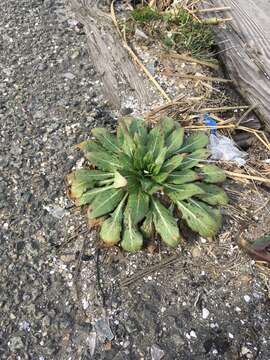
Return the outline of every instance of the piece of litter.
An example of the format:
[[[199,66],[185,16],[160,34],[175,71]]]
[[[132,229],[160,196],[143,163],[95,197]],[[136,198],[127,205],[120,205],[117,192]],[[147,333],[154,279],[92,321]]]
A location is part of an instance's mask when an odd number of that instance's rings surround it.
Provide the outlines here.
[[[247,153],[244,152],[239,150],[233,141],[229,138],[225,136],[221,135],[210,134],[209,141],[208,149],[210,150],[211,155],[211,159],[229,161],[235,161],[238,165],[243,166],[246,162],[245,158],[247,157]]]
[[[244,300],[248,303],[249,303],[251,299],[249,295],[244,295]]]
[[[104,318],[105,319],[98,319],[95,323],[95,328],[98,335],[105,340],[108,339],[109,341],[113,340],[114,336],[114,334],[112,333],[108,319]]]
[[[216,129],[216,125],[217,125],[215,120],[210,116],[208,114],[204,114],[204,120],[203,120],[206,126],[210,126],[212,129],[211,128],[210,133],[216,135],[217,131]]]
[[[93,357],[95,351],[96,345],[96,340],[97,336],[96,332],[91,332],[89,336],[88,336],[86,340],[87,340],[88,348],[89,348],[90,356]]]
[[[197,338],[197,336],[194,330],[192,330],[189,335],[191,336],[189,337],[196,338]]]
[[[210,313],[208,310],[209,309],[203,308],[202,311],[202,317],[203,319],[207,319]]]
[[[164,351],[158,347],[158,346],[154,344],[154,345],[151,346],[151,360],[161,360],[164,356]]]
[[[62,219],[64,216],[66,212],[65,209],[55,206],[43,206],[44,209],[50,214],[54,217],[58,219]]]

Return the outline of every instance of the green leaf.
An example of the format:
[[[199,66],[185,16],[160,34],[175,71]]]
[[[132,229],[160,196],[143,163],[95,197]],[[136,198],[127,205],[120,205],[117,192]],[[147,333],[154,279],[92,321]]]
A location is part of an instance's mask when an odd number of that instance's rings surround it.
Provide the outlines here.
[[[152,173],[155,175],[157,175],[159,172],[164,162],[166,157],[167,149],[165,146],[164,148],[162,148],[156,159],[155,159]]]
[[[123,118],[119,123],[119,125],[117,131],[117,140],[119,145],[124,153],[131,157],[133,156],[133,153],[135,149],[135,144],[132,138],[132,137],[129,133],[129,124],[132,122],[132,118]]]
[[[184,130],[182,127],[178,126],[166,139],[166,144],[167,148],[168,148],[166,157],[168,158],[169,157],[175,153],[178,152],[181,147],[183,143],[184,134]]]
[[[148,153],[152,154],[151,155],[151,159],[152,161],[157,158],[157,157],[161,151],[164,146],[164,136],[161,131],[159,127],[155,127],[150,131],[148,135],[147,146]]]
[[[115,172],[114,182],[113,187],[116,188],[121,188],[127,186],[127,179],[120,174],[119,172]]]
[[[126,216],[131,219],[132,225],[136,225],[144,218],[148,211],[149,207],[149,197],[146,193],[140,192],[132,194],[129,195],[127,204],[126,209]]]
[[[172,132],[175,128],[176,124],[174,120],[172,118],[168,117],[165,117],[160,120],[160,124],[159,126],[162,130],[164,134],[165,138],[167,138]]]
[[[141,187],[141,183],[139,178],[138,177],[138,176],[131,174],[125,176],[128,182],[127,186],[127,190],[129,194],[131,194],[136,193],[136,194],[140,191]]]
[[[135,252],[141,249],[141,248],[143,244],[143,238],[141,233],[135,228],[132,225],[131,217],[129,215],[127,223],[127,226],[124,231],[123,238],[121,242],[121,245],[124,250],[130,252]]]
[[[175,155],[169,159],[165,161],[161,169],[161,172],[166,173],[170,173],[174,170],[178,168],[182,163],[185,158],[186,155],[184,154],[180,154],[182,155],[176,154],[178,155]]]
[[[159,184],[163,184],[166,179],[167,179],[170,174],[167,172],[160,172],[159,174],[152,177],[153,180]]]
[[[215,185],[209,184],[199,183],[201,184],[199,186],[203,189],[205,193],[197,196],[199,198],[205,202],[211,205],[225,205],[227,204],[229,200],[227,195],[225,191],[221,188]]]
[[[133,137],[135,142],[138,144],[140,143],[144,145],[147,141],[147,137],[148,133],[144,120],[138,118],[134,118],[130,124],[129,127],[129,132]]]
[[[195,184],[189,184],[177,185],[171,184],[167,184],[165,185],[164,186],[164,190],[168,195],[172,201],[176,202],[177,201],[188,199],[195,195],[202,194],[204,193],[204,191],[199,185]]]
[[[203,133],[199,132],[194,134],[193,134],[186,138],[185,142],[184,142],[183,146],[180,150],[180,152],[188,152],[190,153],[203,148],[208,144],[208,136]]]
[[[105,179],[109,179],[111,178],[113,174],[112,173],[97,171],[99,170],[78,169],[71,173],[68,177],[71,183],[71,190],[70,194],[72,198],[77,198],[81,197],[82,194],[88,190],[94,187],[96,181],[102,180]]]
[[[221,224],[221,219],[220,214],[217,209],[213,209],[200,201],[196,201],[191,199],[189,202],[181,201],[177,201],[176,204],[178,208],[181,212],[183,217],[186,221],[188,225],[193,231],[198,232],[201,236],[206,237],[211,237],[217,234],[220,228]]]
[[[122,166],[119,160],[115,157],[105,152],[92,152],[87,154],[86,158],[93,164],[102,170],[115,171],[121,168],[122,168]]]
[[[173,217],[170,211],[165,207],[157,200],[153,200],[154,222],[156,230],[159,234],[164,242],[168,245],[172,247],[176,247],[179,244],[180,240],[180,235],[176,220]]]
[[[148,239],[152,239],[154,237],[155,233],[155,229],[153,219],[153,212],[151,211],[150,210],[147,214],[145,219],[143,223],[140,228],[141,231],[144,237]]]
[[[186,156],[181,165],[179,170],[184,170],[189,169],[197,165],[202,161],[207,159],[209,157],[209,153],[207,149],[201,149],[197,150],[187,156]]]
[[[140,180],[141,184],[142,190],[148,194],[151,195],[156,192],[160,190],[161,189],[161,185],[156,183],[156,182],[149,178],[145,178],[147,177],[144,178]]]
[[[94,128],[93,130],[92,128],[92,133],[101,145],[103,147],[108,151],[116,153],[121,152],[121,149],[118,144],[117,141],[116,137],[114,135],[110,134],[108,130],[104,128]]]
[[[106,150],[102,147],[102,146],[98,144],[94,141],[92,140],[88,140],[90,141],[84,141],[77,145],[77,147],[85,153],[96,151],[94,152],[102,152]]]
[[[125,192],[121,189],[110,189],[108,190],[97,194],[94,200],[91,205],[91,208],[88,213],[88,218],[93,219],[99,217],[108,213],[114,210],[115,208],[122,199],[124,196]]]
[[[195,181],[199,179],[201,179],[200,178],[199,174],[192,170],[186,169],[187,170],[180,171],[176,171],[171,173],[167,180],[168,183],[177,184],[183,184]]]
[[[224,171],[218,167],[214,165],[206,165],[197,170],[203,177],[203,181],[209,183],[220,183],[225,181],[226,179],[226,175]]]
[[[80,198],[78,202],[78,206],[80,206],[91,203],[95,197],[96,196],[104,192],[110,191],[111,188],[112,190],[112,186],[107,186],[105,187],[98,187],[84,193]]]
[[[101,239],[108,245],[114,245],[121,241],[122,222],[123,218],[123,207],[126,197],[127,196],[125,196],[114,211],[109,218],[104,221],[101,227],[100,234]]]

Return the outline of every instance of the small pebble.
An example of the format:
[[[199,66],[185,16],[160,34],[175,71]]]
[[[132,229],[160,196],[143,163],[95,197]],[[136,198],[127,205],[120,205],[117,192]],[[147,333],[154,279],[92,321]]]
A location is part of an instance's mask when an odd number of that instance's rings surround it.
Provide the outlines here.
[[[190,333],[190,337],[195,338],[197,338],[197,336],[194,330],[193,329]]]
[[[248,303],[249,303],[251,299],[249,295],[245,295],[244,298],[245,302]]]
[[[202,313],[202,317],[203,319],[207,319],[210,313],[208,310],[209,309],[203,308]]]

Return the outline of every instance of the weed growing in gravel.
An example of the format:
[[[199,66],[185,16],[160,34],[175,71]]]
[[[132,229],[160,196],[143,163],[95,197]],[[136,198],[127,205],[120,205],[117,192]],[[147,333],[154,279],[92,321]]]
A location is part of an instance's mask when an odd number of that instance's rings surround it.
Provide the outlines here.
[[[213,34],[210,26],[195,19],[189,12],[184,9],[180,9],[176,14],[162,13],[149,7],[138,7],[131,12],[131,15],[134,20],[146,26],[150,23],[159,21],[159,25],[155,30],[161,33],[161,37],[165,46],[169,48],[173,48],[175,50],[187,50],[194,56],[203,57],[210,52],[214,42]]]
[[[205,237],[212,237],[218,232],[221,225],[221,214],[218,206],[227,204],[227,196],[223,189],[214,183],[222,183],[225,179],[224,171],[213,165],[209,165],[206,161],[209,155],[206,146],[208,142],[208,136],[200,132],[185,137],[184,129],[170,118],[165,118],[161,120],[159,125],[153,128],[148,128],[143,120],[129,117],[122,119],[119,123],[116,136],[103,128],[96,128],[91,131],[95,140],[86,141],[78,145],[85,155],[90,164],[89,168],[79,169],[69,175],[70,187],[70,195],[78,206],[88,205],[87,215],[90,221],[101,217],[102,223],[100,233],[101,239],[108,245],[120,244],[124,250],[131,252],[141,249],[145,239],[153,238],[157,232],[163,241],[171,247],[176,247],[181,239],[177,218],[183,218],[191,229]]]

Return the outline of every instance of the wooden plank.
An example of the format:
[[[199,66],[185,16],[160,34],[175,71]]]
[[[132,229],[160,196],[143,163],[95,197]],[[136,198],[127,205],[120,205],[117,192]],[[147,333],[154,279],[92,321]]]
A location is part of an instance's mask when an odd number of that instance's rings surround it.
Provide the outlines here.
[[[140,74],[140,70],[134,64],[131,60],[127,52],[124,48],[119,35],[112,21],[108,6],[105,12],[100,0],[68,0],[69,6],[78,21],[84,25],[91,61],[97,72],[103,85],[103,91],[110,104],[111,108],[119,110],[125,106],[125,102],[128,98],[135,104],[137,110],[142,110],[148,105],[153,103],[157,97],[153,91],[150,81]],[[106,5],[106,1],[102,2]],[[107,6],[110,2],[107,1]]]
[[[270,130],[270,0],[204,0],[199,3],[199,7],[202,9],[218,7],[230,7],[231,9],[223,12],[209,13],[205,13],[200,17],[214,17],[212,16],[227,18],[231,17],[234,19],[221,26],[214,27],[215,32],[218,45],[220,49],[220,55],[228,71],[229,75],[234,82],[239,93],[252,105],[258,104],[255,111],[265,125],[268,130]]]

